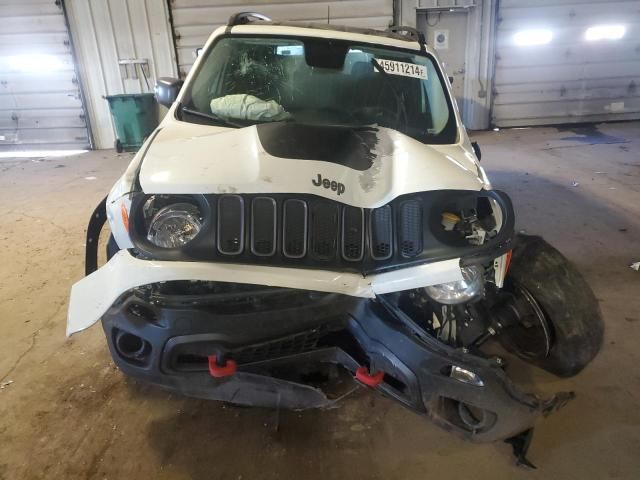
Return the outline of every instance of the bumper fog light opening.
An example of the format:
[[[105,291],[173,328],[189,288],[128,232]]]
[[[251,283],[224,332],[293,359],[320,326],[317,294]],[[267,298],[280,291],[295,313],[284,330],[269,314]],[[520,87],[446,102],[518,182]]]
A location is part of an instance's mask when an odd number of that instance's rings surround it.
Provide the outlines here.
[[[116,334],[115,340],[116,348],[121,355],[127,359],[140,360],[144,358],[148,352],[148,344],[145,340],[138,336],[124,331],[121,331]]]

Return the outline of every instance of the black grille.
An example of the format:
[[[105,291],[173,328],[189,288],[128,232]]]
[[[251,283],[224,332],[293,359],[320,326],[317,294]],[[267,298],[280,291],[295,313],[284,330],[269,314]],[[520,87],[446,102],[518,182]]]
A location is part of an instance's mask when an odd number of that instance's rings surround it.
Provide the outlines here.
[[[307,222],[308,213],[307,205],[305,201],[294,199],[289,199],[284,202],[284,206],[283,221],[284,225],[283,232],[283,253],[285,257],[294,258],[301,258],[306,255],[307,235],[308,231]]]
[[[242,197],[238,195],[223,195],[219,197],[218,204],[217,241],[220,253],[228,255],[236,255],[242,253],[244,244],[244,201]]]
[[[376,260],[385,260],[390,258],[392,254],[393,231],[392,214],[391,206],[387,205],[371,211],[371,226],[370,230],[371,240],[371,256]]]
[[[132,204],[132,221],[130,234],[137,250],[149,258],[171,261],[180,260],[201,261],[309,269],[318,268],[337,272],[348,271],[366,275],[406,265],[441,261],[471,255],[494,254],[493,248],[503,249],[508,246],[513,230],[513,210],[507,195],[494,191],[478,191],[441,190],[406,194],[378,208],[359,208],[341,203],[341,198],[330,199],[308,194],[259,193],[253,194],[207,194],[194,197],[202,214],[202,229],[194,239],[179,250],[160,248],[148,241],[144,210],[148,195],[136,195]],[[440,224],[442,212],[475,210],[480,213],[481,200],[486,203],[493,198],[505,216],[499,231],[482,246],[469,245],[457,232],[445,232]],[[491,211],[485,207],[484,219],[490,219]]]
[[[322,200],[312,201],[311,208],[311,233],[310,237],[311,251],[314,257],[320,260],[332,260],[336,257],[339,226],[339,207],[336,203]]]
[[[364,213],[362,209],[348,206],[345,206],[343,210],[342,241],[342,254],[346,261],[358,261],[363,258],[364,248]]]
[[[292,355],[298,354],[314,350],[323,334],[327,332],[320,328],[319,329],[303,332],[274,340],[268,342],[241,347],[232,351],[231,356],[240,365],[251,363]]]
[[[275,254],[276,250],[276,224],[277,220],[276,203],[274,199],[267,197],[257,197],[252,200],[251,219],[251,245],[252,253],[259,256],[271,256]]]
[[[239,365],[244,365],[309,352],[316,349],[320,340],[327,334],[326,328],[321,326],[317,329],[306,331],[260,343],[237,347],[228,352],[230,357]],[[207,369],[208,357],[202,353],[202,347],[192,347],[186,343],[170,353],[170,364],[172,370],[184,372],[203,371]]]
[[[407,200],[400,205],[399,224],[399,246],[400,252],[403,257],[413,257],[419,254],[422,250],[422,213],[420,203],[416,200]]]

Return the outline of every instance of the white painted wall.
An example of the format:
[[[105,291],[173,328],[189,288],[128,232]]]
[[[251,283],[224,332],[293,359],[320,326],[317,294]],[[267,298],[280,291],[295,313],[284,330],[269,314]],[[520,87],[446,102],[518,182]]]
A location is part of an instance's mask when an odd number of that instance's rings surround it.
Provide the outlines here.
[[[72,34],[77,52],[96,148],[112,148],[115,140],[111,117],[107,103],[102,96],[126,93],[136,93],[152,91],[156,78],[163,76],[177,76],[175,53],[168,17],[166,1],[161,0],[66,0]],[[135,59],[148,59],[149,69],[149,88],[141,75],[138,79],[124,78],[118,60]]]
[[[463,111],[463,122],[468,129],[474,130],[487,129],[490,125],[490,113],[492,97],[492,78],[493,74],[495,17],[497,0],[399,0],[400,18],[402,25],[416,27],[417,11],[445,12],[450,8],[459,8],[466,11],[467,19],[465,73],[463,103],[460,107]]]

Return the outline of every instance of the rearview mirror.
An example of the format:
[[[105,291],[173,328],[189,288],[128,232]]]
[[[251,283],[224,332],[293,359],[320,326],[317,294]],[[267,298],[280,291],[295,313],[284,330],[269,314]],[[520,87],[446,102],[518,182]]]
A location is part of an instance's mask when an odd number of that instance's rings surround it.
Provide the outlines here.
[[[183,80],[170,77],[162,77],[157,80],[154,90],[156,99],[158,103],[167,107],[170,107],[176,99],[183,84]]]

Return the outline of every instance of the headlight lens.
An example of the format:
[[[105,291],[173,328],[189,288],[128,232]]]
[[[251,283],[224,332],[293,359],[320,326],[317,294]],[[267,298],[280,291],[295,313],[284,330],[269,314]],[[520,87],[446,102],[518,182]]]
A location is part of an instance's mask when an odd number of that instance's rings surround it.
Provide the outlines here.
[[[463,303],[472,299],[482,293],[484,285],[484,272],[481,266],[474,265],[461,268],[463,279],[459,281],[441,284],[425,287],[425,290],[428,296],[438,303],[449,305]]]
[[[154,216],[150,222],[147,237],[150,242],[159,247],[168,248],[177,248],[183,246],[195,238],[200,231],[202,224],[200,212],[197,206],[187,203],[174,203],[160,209]]]

